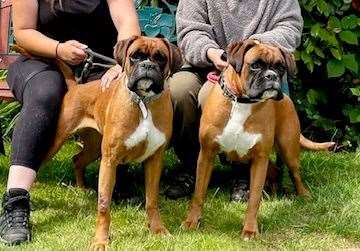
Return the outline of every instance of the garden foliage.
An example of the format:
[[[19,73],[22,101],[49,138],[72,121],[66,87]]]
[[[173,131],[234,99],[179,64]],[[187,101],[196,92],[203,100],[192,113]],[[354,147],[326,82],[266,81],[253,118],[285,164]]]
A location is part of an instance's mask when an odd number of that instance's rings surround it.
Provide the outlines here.
[[[303,129],[317,137],[325,139],[332,137],[345,147],[358,148],[360,143],[360,82],[359,78],[360,50],[358,45],[360,34],[360,16],[351,6],[351,0],[300,0],[304,22],[304,27],[301,45],[296,52],[297,63],[299,70],[297,78],[293,86],[292,97],[296,104],[302,123]]]

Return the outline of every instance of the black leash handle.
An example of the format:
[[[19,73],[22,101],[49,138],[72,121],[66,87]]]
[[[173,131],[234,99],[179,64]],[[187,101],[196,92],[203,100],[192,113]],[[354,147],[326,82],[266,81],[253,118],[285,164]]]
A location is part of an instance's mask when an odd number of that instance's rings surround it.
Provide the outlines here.
[[[89,74],[91,69],[96,66],[104,68],[110,68],[116,65],[117,64],[116,60],[115,60],[111,58],[95,52],[89,48],[85,48],[84,50],[87,54],[87,58],[85,59],[85,63],[82,70],[80,74],[81,75],[75,78],[78,83],[82,83],[85,77],[86,78]],[[97,58],[108,63],[110,64],[100,63],[94,62],[94,58]]]
[[[92,56],[98,58],[111,64],[115,65],[117,64],[116,60],[115,60],[111,58],[95,52],[90,49],[91,48],[86,48],[85,51],[89,56]]]

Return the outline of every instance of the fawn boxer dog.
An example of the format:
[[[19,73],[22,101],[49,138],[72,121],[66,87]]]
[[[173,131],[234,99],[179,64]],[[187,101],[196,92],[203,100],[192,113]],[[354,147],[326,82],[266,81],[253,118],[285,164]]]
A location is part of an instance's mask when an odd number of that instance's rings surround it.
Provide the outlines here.
[[[55,154],[69,136],[75,132],[85,128],[91,128],[80,133],[84,146],[83,151],[76,156],[75,165],[77,184],[83,186],[84,167],[91,162],[101,156],[98,190],[98,205],[95,238],[91,247],[96,250],[104,250],[109,242],[110,212],[110,204],[116,176],[116,166],[133,161],[144,162],[145,173],[146,207],[150,231],[157,234],[167,234],[168,232],[161,220],[158,206],[159,182],[163,164],[163,156],[170,139],[172,131],[172,107],[169,89],[166,85],[166,80],[182,66],[182,57],[179,49],[164,39],[135,36],[126,40],[118,42],[114,51],[115,58],[124,70],[120,78],[112,83],[109,89],[102,93],[99,80],[82,85],[77,85],[70,68],[63,61],[56,60],[57,64],[63,73],[69,89],[64,98],[60,114],[54,143],[47,156],[48,160]]]
[[[291,173],[298,195],[307,195],[308,193],[302,182],[299,171],[299,160],[300,144],[307,148],[315,150],[326,149],[334,144],[330,142],[320,144],[310,141],[301,135],[299,121],[292,101],[281,92],[281,82],[286,70],[290,73],[295,71],[296,67],[292,55],[270,45],[263,44],[253,40],[248,40],[230,44],[227,50],[229,66],[223,71],[218,84],[213,87],[203,106],[199,132],[199,136],[201,148],[197,164],[197,170],[195,190],[186,219],[183,223],[184,228],[195,229],[198,225],[216,155],[222,151],[230,161],[251,161],[250,193],[242,233],[243,239],[251,239],[258,233],[257,214],[267,173],[270,152],[275,144]]]

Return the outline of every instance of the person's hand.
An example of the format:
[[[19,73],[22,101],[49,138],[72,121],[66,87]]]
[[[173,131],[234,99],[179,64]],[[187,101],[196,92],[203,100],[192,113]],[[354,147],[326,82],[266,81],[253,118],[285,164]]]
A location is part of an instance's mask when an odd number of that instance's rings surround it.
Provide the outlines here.
[[[56,53],[58,58],[62,60],[71,65],[77,65],[84,61],[87,55],[85,51],[84,51],[88,46],[79,42],[75,40],[70,40],[63,43],[59,43],[57,47],[57,51]]]
[[[222,71],[228,64],[227,62],[222,60],[221,57],[224,52],[224,50],[220,49],[211,48],[207,50],[207,56],[208,58],[214,65],[218,70]]]
[[[109,88],[110,85],[112,81],[120,76],[123,70],[121,66],[118,64],[117,64],[111,68],[102,76],[101,81],[101,90],[104,91],[105,91],[105,89]]]

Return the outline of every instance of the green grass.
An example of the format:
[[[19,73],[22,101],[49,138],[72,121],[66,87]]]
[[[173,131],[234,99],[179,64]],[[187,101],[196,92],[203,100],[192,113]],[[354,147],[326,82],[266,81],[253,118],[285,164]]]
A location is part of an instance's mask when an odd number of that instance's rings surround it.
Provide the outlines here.
[[[171,237],[160,237],[152,235],[147,230],[145,213],[142,203],[124,203],[112,206],[111,245],[112,250],[250,250],[266,250],[271,249],[298,250],[321,249],[329,250],[349,248],[360,248],[360,155],[353,153],[332,154],[328,153],[302,153],[302,171],[305,182],[312,194],[312,199],[305,200],[292,195],[279,198],[271,196],[262,203],[259,213],[259,227],[261,233],[256,240],[245,242],[240,239],[240,232],[246,207],[245,203],[229,203],[228,188],[222,186],[218,188],[213,186],[209,191],[201,225],[198,231],[184,231],[179,227],[185,215],[189,199],[174,201],[168,200],[161,196],[160,209],[165,223],[172,235]],[[21,246],[10,250],[87,250],[94,233],[96,206],[96,192],[83,192],[71,185],[74,181],[70,158],[76,150],[76,144],[67,144],[51,163],[40,170],[38,182],[32,192],[32,218],[34,239],[31,244]],[[0,156],[0,172],[1,182],[0,191],[4,191],[8,167],[8,159]],[[95,162],[87,173],[87,180],[94,184],[97,177],[97,166]],[[167,169],[175,163],[173,155],[167,154]],[[288,190],[294,190],[287,177],[284,183]],[[0,245],[0,250],[8,248]],[[223,173],[219,169],[216,175]]]

